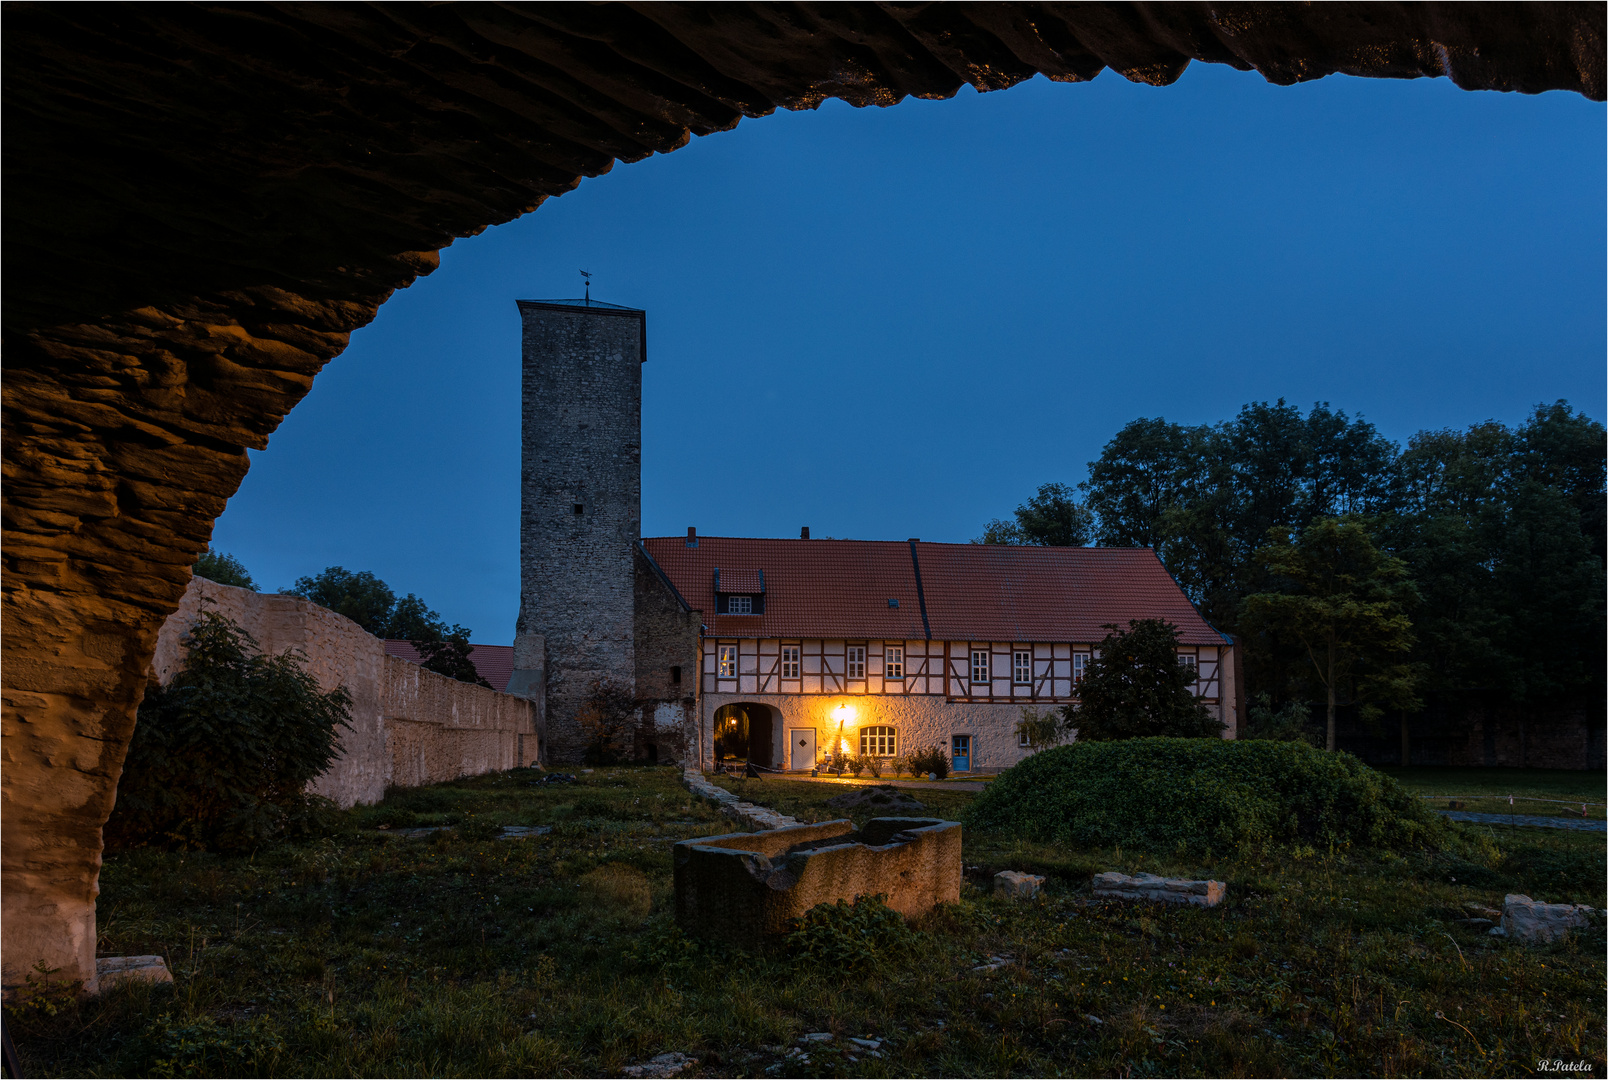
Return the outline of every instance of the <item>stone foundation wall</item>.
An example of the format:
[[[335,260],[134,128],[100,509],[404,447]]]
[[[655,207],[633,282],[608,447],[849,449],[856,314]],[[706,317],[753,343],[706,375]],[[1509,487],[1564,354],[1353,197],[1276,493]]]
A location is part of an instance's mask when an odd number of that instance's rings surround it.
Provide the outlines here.
[[[843,727],[843,736],[850,744],[850,754],[859,753],[859,728],[882,724],[896,728],[898,754],[904,755],[937,743],[948,756],[953,733],[972,736],[972,771],[995,772],[1010,767],[1030,754],[1029,748],[1017,746],[1016,725],[1021,718],[1020,704],[953,703],[941,696],[863,696],[703,694],[699,704],[699,726],[704,764],[714,764],[712,723],[715,712],[724,705],[748,702],[766,705],[775,711],[772,742],[777,760],[765,764],[785,769],[789,729],[815,728],[818,755],[826,755],[839,727],[832,713],[840,705],[847,704],[854,715]]]
[[[344,684],[352,696],[351,729],[340,732],[341,755],[310,789],[344,807],[380,801],[389,786],[413,786],[515,767],[536,757],[537,705],[525,699],[449,678],[385,653],[383,643],[344,617],[298,597],[253,592],[194,577],[177,611],[161,627],[152,674],[164,683],[181,669],[185,653],[180,640],[203,609],[218,611],[252,635],[266,654],[301,651],[306,669],[326,692]]]

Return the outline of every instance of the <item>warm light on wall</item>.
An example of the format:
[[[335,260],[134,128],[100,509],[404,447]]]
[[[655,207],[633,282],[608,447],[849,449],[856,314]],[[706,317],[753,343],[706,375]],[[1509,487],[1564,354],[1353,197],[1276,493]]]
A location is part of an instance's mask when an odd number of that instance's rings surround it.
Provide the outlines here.
[[[840,725],[849,722],[854,717],[854,711],[848,704],[840,704],[833,712],[832,716]]]

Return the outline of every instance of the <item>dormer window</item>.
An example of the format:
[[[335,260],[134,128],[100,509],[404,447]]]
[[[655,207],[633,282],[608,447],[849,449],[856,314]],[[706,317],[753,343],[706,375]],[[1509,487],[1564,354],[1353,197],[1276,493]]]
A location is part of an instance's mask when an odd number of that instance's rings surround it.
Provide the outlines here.
[[[714,588],[717,614],[740,615],[759,615],[764,613],[765,591],[764,571],[756,569],[727,569],[716,568],[714,578]]]

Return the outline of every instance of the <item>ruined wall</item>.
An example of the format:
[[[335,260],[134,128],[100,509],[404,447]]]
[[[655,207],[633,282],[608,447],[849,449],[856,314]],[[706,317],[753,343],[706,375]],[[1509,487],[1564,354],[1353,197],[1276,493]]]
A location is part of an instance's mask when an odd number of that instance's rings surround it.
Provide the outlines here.
[[[644,704],[643,725],[637,736],[638,747],[654,746],[657,760],[685,760],[689,754],[696,755],[695,736],[689,729],[695,706],[698,681],[701,613],[690,609],[668,581],[657,569],[650,556],[638,544],[635,562],[635,601],[634,640],[637,696]],[[674,678],[679,668],[680,680]]]
[[[300,650],[307,670],[325,691],[344,685],[353,696],[351,729],[340,731],[341,755],[309,789],[346,807],[379,801],[389,786],[412,786],[516,767],[522,745],[535,750],[535,705],[524,699],[449,678],[384,652],[383,643],[344,617],[298,597],[258,593],[194,577],[176,612],[162,625],[152,673],[164,683],[183,666],[182,637],[203,609],[215,611],[238,623],[269,654]]]
[[[576,713],[597,682],[610,682],[634,692],[635,558],[640,533],[641,365],[644,355],[645,315],[637,310],[521,301],[523,370],[520,547],[521,595],[515,645],[535,634],[545,638],[546,749],[553,763],[579,763],[588,741],[575,722]]]

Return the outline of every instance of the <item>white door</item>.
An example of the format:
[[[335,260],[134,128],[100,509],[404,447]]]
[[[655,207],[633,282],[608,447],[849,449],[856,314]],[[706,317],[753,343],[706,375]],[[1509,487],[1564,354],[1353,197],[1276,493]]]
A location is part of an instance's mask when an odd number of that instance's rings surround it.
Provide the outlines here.
[[[794,770],[806,770],[814,767],[816,763],[815,729],[789,729],[790,759],[790,768]]]

